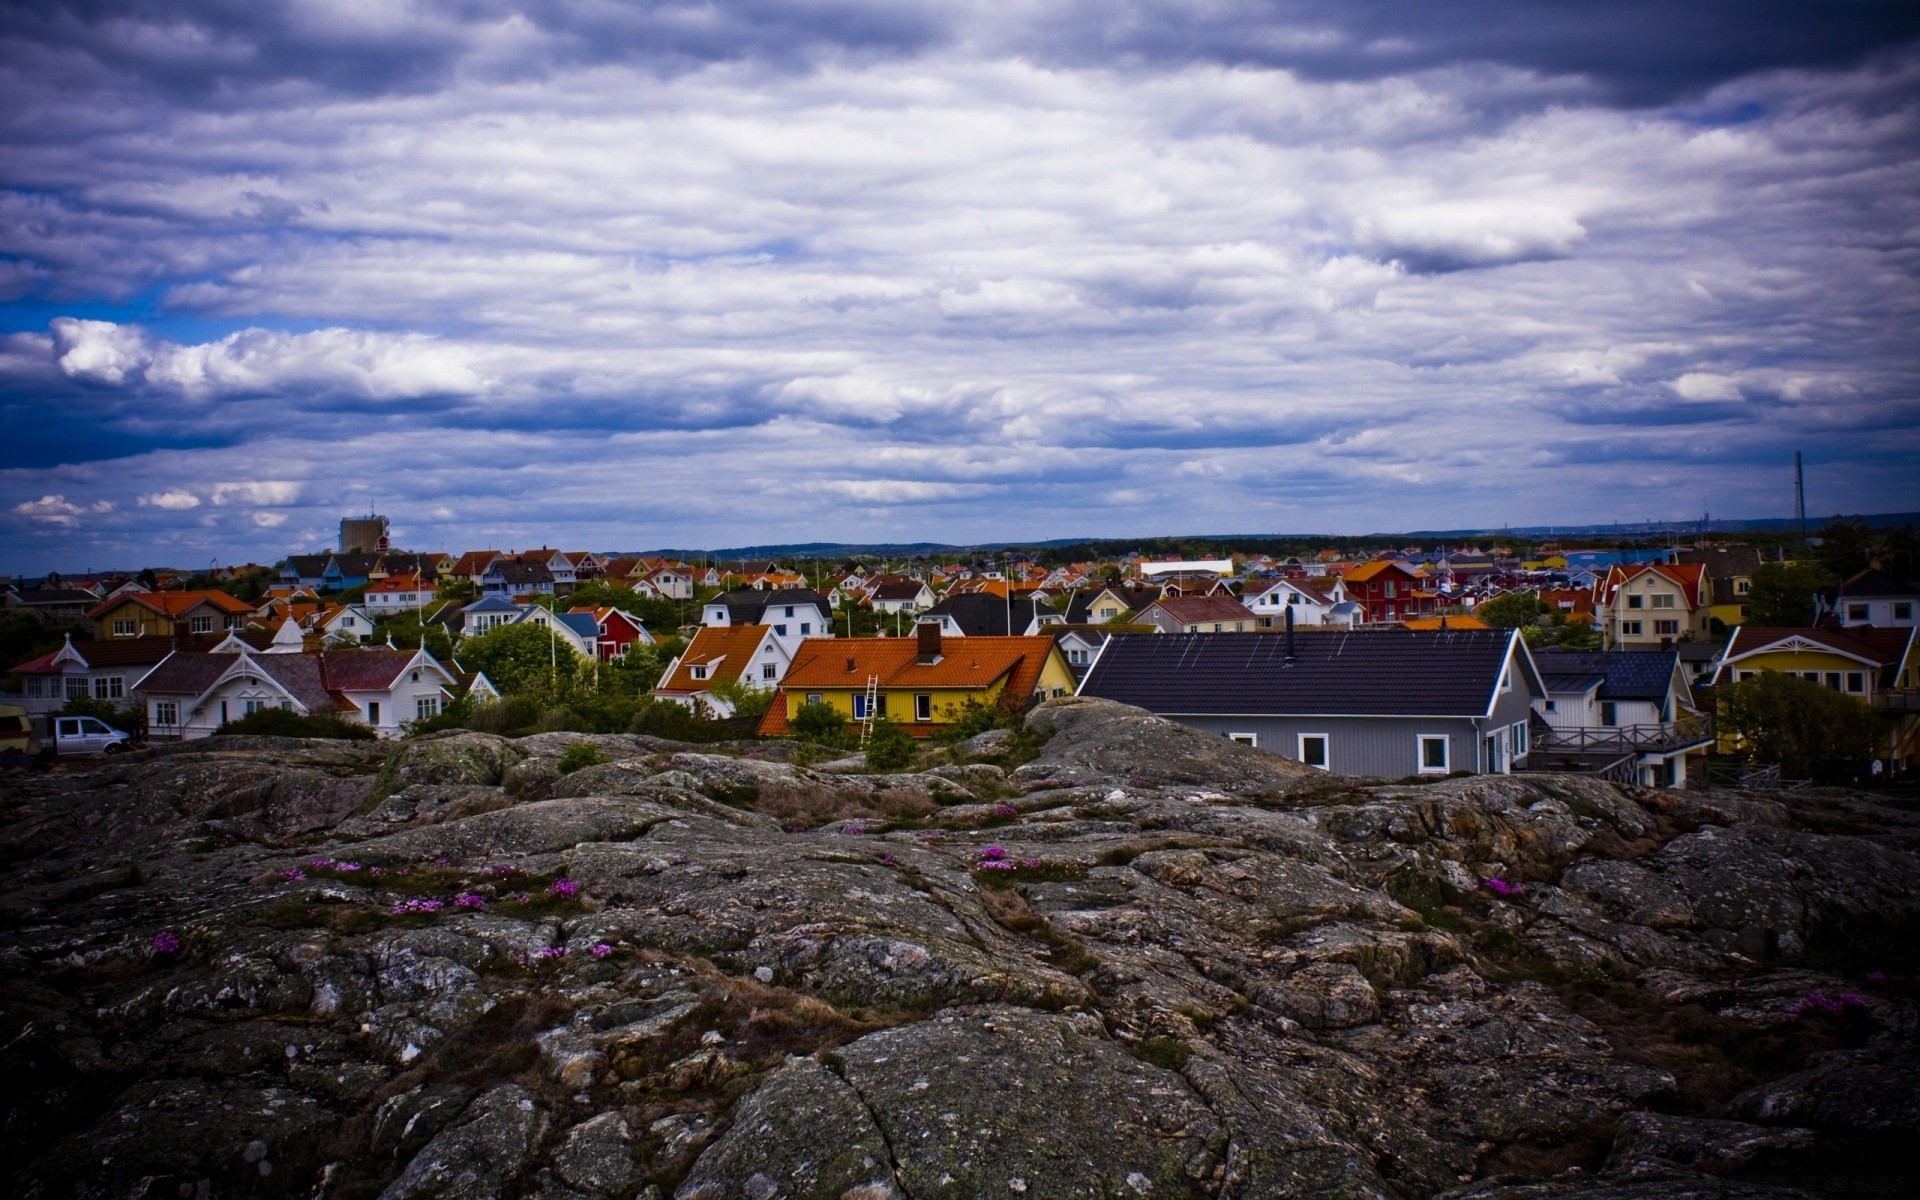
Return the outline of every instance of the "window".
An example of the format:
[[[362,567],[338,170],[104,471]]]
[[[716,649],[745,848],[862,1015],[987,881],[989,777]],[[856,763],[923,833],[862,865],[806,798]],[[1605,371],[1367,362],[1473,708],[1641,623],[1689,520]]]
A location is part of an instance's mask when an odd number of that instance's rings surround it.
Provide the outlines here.
[[[805,698],[805,702],[811,704],[816,704],[823,703],[823,694],[819,693],[808,693]]]
[[[1842,688],[1841,672],[1826,672],[1824,681],[1827,687],[1835,691],[1840,691]]]
[[[192,617],[189,625],[191,633],[209,633],[212,629],[212,617],[208,616]]]
[[[1601,725],[1610,727],[1617,725],[1617,704],[1613,701],[1602,701],[1601,706]]]
[[[1622,621],[1621,626],[1621,636],[1640,636],[1643,631],[1643,625],[1641,621]]]
[[[155,701],[153,713],[153,723],[158,726],[178,726],[178,703],[174,701]]]
[[[931,720],[931,694],[916,694],[914,698],[915,716],[916,721],[925,722]]]
[[[777,624],[773,626],[773,631],[776,636],[781,637],[787,636],[787,626],[784,624]]]
[[[42,694],[42,680],[36,676],[29,676],[26,680],[26,696],[38,699]]]
[[[1744,681],[1754,678],[1756,673],[1750,670],[1737,671],[1737,680]]]
[[[1299,734],[1299,760],[1306,765],[1321,769],[1328,769],[1328,736],[1324,734]]]
[[[1750,591],[1751,581],[1743,578],[1735,580],[1734,585],[1734,595],[1746,595]]]
[[[1636,594],[1627,596],[1627,607],[1630,609],[1640,609],[1644,607],[1645,597]]]
[[[437,697],[422,697],[416,699],[416,719],[425,719],[437,716],[439,712],[440,702]]]
[[[378,702],[369,702],[367,706],[367,720],[370,725],[378,725],[380,722],[380,706]]]
[[[83,677],[70,677],[65,680],[65,695],[68,700],[88,699],[90,690],[88,680]]]
[[[1654,631],[1656,635],[1665,636],[1677,636],[1679,632],[1679,621],[1668,619],[1654,621]]]
[[[1384,597],[1390,599],[1395,598],[1397,594],[1396,585],[1394,581],[1387,581],[1384,585]]]
[[[1673,596],[1664,592],[1653,598],[1653,606],[1656,608],[1673,608]]]
[[[249,715],[264,710],[266,706],[265,701],[254,699],[244,700],[244,713]]]
[[[1893,605],[1893,619],[1898,621],[1911,620],[1913,616],[1913,606],[1911,602],[1900,602]]]
[[[1230,732],[1225,735],[1230,741],[1251,747],[1257,747],[1258,743],[1257,734],[1250,732]]]
[[[1086,665],[1089,661],[1090,656],[1088,650],[1070,648],[1067,652],[1068,661],[1072,665]]]
[[[852,699],[852,715],[855,720],[864,720],[868,717],[867,708],[867,697],[863,694],[855,694]]]
[[[1543,711],[1547,713],[1553,713],[1557,712],[1557,701],[1549,699],[1544,701],[1543,706]]]
[[[136,623],[130,619],[115,619],[112,623],[112,635],[116,637],[127,637],[136,635]]]
[[[695,664],[690,667],[690,673],[692,678],[698,680],[705,680],[707,677],[707,669],[705,665],[701,664]]]
[[[800,623],[799,631],[802,636],[810,635],[811,631],[811,623],[807,622]]]
[[[1517,758],[1527,755],[1529,747],[1528,741],[1529,729],[1525,721],[1513,724],[1510,728],[1510,741],[1513,757]]]
[[[1511,665],[1504,667],[1500,678],[1498,690],[1503,693],[1511,690]]]
[[[776,678],[777,670],[776,664],[772,663],[763,663],[761,667],[761,678],[766,681],[772,681]]]
[[[788,618],[792,618],[795,614],[795,610],[793,606],[784,606],[784,611],[783,615]]]
[[[123,677],[103,677],[93,680],[94,698],[100,700],[117,700],[123,697]]]
[[[1847,672],[1846,677],[1846,692],[1853,694],[1860,694],[1865,692],[1865,677],[1863,672]]]
[[[1419,773],[1425,774],[1432,773],[1444,774],[1449,771],[1449,754],[1450,738],[1445,735],[1420,735],[1418,739],[1419,759]]]
[[[1850,603],[1847,607],[1847,619],[1853,621],[1867,621],[1870,617],[1870,608],[1868,604],[1856,604]]]

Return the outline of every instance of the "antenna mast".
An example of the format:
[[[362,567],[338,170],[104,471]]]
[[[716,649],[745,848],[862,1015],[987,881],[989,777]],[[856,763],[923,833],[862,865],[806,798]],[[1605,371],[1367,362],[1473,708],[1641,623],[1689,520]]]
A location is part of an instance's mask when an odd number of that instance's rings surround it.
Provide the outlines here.
[[[1796,500],[1796,517],[1799,529],[1800,541],[1803,547],[1807,544],[1807,526],[1802,452],[1796,451],[1794,457],[1794,469]]]

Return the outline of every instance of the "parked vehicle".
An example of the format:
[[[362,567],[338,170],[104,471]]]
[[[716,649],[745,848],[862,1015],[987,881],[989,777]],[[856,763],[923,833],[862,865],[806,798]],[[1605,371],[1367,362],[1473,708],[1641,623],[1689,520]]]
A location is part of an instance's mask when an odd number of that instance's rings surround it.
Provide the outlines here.
[[[13,705],[0,705],[0,754],[9,755],[19,754],[31,756],[39,753],[39,743],[33,732],[29,714],[24,707]]]
[[[96,718],[87,716],[58,716],[53,718],[55,752],[62,756],[99,753],[112,754],[130,749],[132,740],[129,734],[113,728]]]

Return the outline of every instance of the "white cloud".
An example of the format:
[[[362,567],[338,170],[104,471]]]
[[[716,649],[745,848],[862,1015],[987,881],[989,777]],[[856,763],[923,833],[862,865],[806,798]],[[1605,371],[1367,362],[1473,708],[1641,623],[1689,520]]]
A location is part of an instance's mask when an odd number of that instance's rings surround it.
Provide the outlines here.
[[[113,502],[100,500],[85,506],[69,502],[63,494],[46,494],[35,500],[20,502],[12,507],[11,512],[38,523],[66,528],[79,527],[81,517],[91,514],[96,515],[113,512]]]
[[[1683,399],[1693,401],[1720,401],[1741,400],[1743,396],[1735,380],[1729,376],[1707,372],[1689,372],[1672,381],[1670,385],[1674,393]]]
[[[253,524],[261,529],[270,529],[279,527],[285,524],[288,519],[287,514],[278,512],[254,512],[251,517]]]
[[[216,506],[232,504],[241,505],[288,505],[296,502],[302,486],[299,482],[275,480],[255,480],[217,483],[211,490],[211,500]]]
[[[201,502],[198,496],[183,488],[141,495],[137,500],[140,506],[152,506],[169,510],[185,510],[199,507]]]

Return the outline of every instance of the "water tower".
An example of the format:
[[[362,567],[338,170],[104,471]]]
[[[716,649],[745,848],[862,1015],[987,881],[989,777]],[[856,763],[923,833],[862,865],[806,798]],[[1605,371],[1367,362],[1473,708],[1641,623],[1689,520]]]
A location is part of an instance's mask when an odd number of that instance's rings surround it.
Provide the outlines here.
[[[389,548],[389,533],[388,518],[378,515],[370,515],[363,518],[345,518],[340,523],[339,553],[362,553],[383,551]]]

